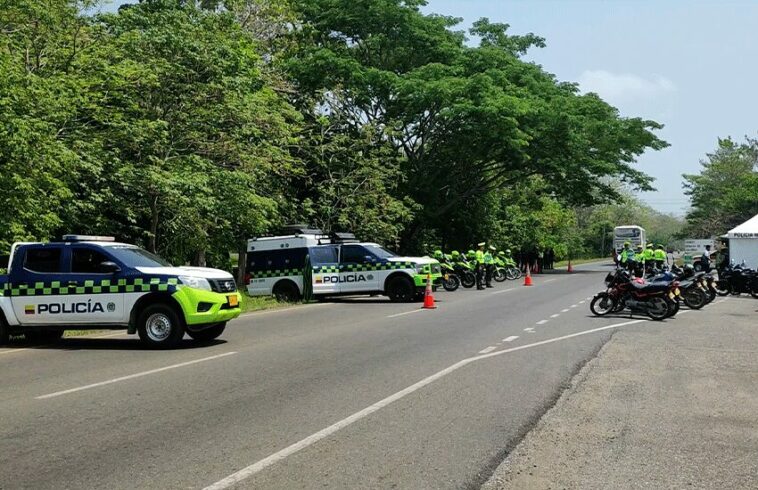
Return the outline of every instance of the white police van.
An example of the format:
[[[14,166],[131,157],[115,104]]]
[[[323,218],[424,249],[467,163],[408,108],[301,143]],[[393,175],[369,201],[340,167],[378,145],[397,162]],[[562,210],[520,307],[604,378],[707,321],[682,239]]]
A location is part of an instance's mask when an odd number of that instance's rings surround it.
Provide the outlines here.
[[[352,234],[340,233],[326,235],[320,230],[301,225],[294,225],[283,229],[284,235],[255,238],[248,241],[245,281],[250,296],[272,296],[285,301],[294,301],[303,297],[307,286],[311,287],[312,294],[316,297],[363,294],[383,294],[395,302],[411,301],[422,297],[429,276],[435,286],[441,284],[441,268],[438,261],[425,257],[400,257],[375,243],[358,241]]]
[[[215,339],[223,332],[228,321],[240,315],[240,295],[231,274],[221,270],[196,267],[173,267],[162,259],[136,246],[117,242],[111,237],[66,235],[61,242],[13,244],[8,262],[8,274],[0,276],[0,344],[7,342],[10,335],[23,334],[29,339],[47,342],[59,339],[65,329],[127,329],[127,333],[137,333],[144,342],[153,347],[173,347],[186,333],[194,339],[204,341]]]

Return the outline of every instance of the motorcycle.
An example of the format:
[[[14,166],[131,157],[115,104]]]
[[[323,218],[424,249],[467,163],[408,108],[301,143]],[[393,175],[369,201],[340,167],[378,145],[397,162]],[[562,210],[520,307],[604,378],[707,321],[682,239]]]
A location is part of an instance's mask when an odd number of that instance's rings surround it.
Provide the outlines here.
[[[703,277],[706,273],[695,273],[691,267],[680,268],[674,265],[671,270],[679,284],[679,288],[681,292],[681,300],[691,309],[700,309],[709,302],[709,298]]]
[[[441,261],[440,263],[442,271],[442,285],[445,290],[451,292],[455,291],[459,288],[461,284],[461,280],[458,275],[455,271],[454,266],[446,261]]]
[[[718,275],[718,279],[715,284],[715,288],[718,295],[722,296],[733,295],[739,295],[743,293],[749,294],[755,298],[758,298],[758,273],[741,265],[735,266],[730,264],[719,270]]]
[[[637,312],[647,314],[651,319],[659,321],[676,314],[675,298],[678,285],[677,281],[652,283],[646,283],[641,280],[633,280],[631,274],[626,270],[617,268],[616,272],[609,273],[605,280],[607,290],[595,295],[590,304],[590,310],[597,316],[603,316],[613,312],[618,312],[628,308],[631,312]]]
[[[476,284],[476,275],[467,261],[460,261],[452,264],[454,272],[459,279],[461,286],[468,289],[474,287]]]

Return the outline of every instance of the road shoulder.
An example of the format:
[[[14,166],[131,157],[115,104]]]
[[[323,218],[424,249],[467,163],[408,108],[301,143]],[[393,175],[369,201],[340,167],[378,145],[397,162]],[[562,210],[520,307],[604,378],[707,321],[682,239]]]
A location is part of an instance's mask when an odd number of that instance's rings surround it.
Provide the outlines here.
[[[555,405],[497,469],[484,489],[611,488],[649,487],[654,488],[754,488],[758,472],[758,461],[754,458],[758,445],[758,382],[758,340],[755,320],[758,301],[737,297],[662,323],[650,323],[618,332],[575,378]]]

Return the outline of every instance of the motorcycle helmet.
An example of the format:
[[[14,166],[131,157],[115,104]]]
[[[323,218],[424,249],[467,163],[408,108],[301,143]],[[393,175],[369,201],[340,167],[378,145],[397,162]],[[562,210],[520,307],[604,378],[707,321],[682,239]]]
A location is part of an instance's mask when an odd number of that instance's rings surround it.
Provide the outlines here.
[[[451,253],[452,258],[454,259],[458,259],[460,257],[460,253],[456,250],[453,250]]]
[[[510,249],[506,249],[505,252],[506,254],[511,255],[511,251]]]
[[[467,258],[472,260],[476,258],[476,252],[473,250],[468,250],[466,254]]]
[[[444,257],[444,255],[442,251],[438,249],[433,252],[433,257],[436,259],[440,259]]]
[[[507,255],[505,253],[505,251],[500,250],[502,251],[498,252],[498,256],[503,256]]]

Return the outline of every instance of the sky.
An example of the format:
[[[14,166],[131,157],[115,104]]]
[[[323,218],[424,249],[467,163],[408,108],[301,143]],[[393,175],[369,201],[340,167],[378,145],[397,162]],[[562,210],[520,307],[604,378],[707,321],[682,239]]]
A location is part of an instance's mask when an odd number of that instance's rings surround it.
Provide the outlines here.
[[[659,152],[649,152],[639,157],[638,168],[656,179],[656,192],[639,194],[643,200],[659,211],[681,215],[686,212],[688,201],[683,192],[681,174],[700,172],[700,160],[716,147],[718,138],[730,136],[737,140],[758,134],[758,0],[429,0],[423,11],[462,18],[461,29],[468,28],[472,22],[482,17],[510,24],[513,34],[534,33],[546,39],[546,48],[532,50],[524,59],[536,62],[563,81],[578,82],[582,91],[594,91],[621,111],[622,116],[650,118],[666,126],[657,134],[672,146]],[[126,2],[116,0],[109,9]]]

